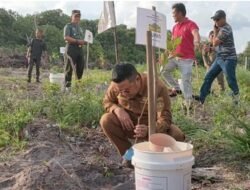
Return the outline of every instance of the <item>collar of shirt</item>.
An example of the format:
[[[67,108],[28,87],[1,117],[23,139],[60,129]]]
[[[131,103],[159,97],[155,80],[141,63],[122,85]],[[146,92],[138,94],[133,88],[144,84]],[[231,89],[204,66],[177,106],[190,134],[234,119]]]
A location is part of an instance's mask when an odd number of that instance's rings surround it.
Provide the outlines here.
[[[184,24],[189,21],[188,17],[185,17],[183,21],[177,23],[177,25],[181,25]]]
[[[146,74],[139,74],[141,83],[140,89],[138,93],[138,95],[142,96],[145,94],[144,90],[145,92],[145,88],[147,81]]]

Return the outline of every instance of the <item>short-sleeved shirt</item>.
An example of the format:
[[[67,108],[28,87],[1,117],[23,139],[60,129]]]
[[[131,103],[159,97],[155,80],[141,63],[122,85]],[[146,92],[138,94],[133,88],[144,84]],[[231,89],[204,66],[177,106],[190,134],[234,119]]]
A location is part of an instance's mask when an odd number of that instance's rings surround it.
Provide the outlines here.
[[[34,38],[34,40],[33,38],[30,44],[28,44],[28,47],[31,47],[31,58],[40,59],[41,59],[42,53],[42,52],[47,50],[47,48],[45,42],[41,39]]]
[[[205,52],[204,48],[202,51],[202,53],[203,61],[206,67],[207,66],[211,66],[214,61],[216,57],[216,50],[209,49],[211,50],[207,52]],[[209,44],[208,44],[210,48],[213,46],[210,42]]]
[[[192,21],[187,18],[185,18],[185,20],[179,23],[178,23],[173,27],[172,34],[173,39],[180,37],[181,39],[181,44],[177,46],[175,53],[180,57],[184,59],[193,59],[195,58],[194,45],[194,38],[192,32],[193,30],[197,29],[197,30],[199,29],[196,23]]]
[[[84,39],[84,35],[83,31],[80,27],[79,24],[69,23],[66,26],[65,24],[64,31],[64,37],[67,36],[69,36],[75,39]]]
[[[237,59],[236,51],[234,41],[233,32],[231,26],[229,24],[225,24],[222,28],[221,26],[218,34],[217,37],[222,42],[218,47],[217,57],[220,57],[224,59]]]

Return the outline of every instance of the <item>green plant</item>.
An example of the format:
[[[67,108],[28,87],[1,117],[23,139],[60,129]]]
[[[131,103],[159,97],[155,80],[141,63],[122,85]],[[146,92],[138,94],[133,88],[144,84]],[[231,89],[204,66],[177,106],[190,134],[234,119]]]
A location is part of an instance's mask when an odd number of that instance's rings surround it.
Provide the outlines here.
[[[160,54],[160,63],[162,63],[164,65],[168,63],[169,56],[170,57],[172,57],[181,56],[177,54],[176,55],[175,51],[177,47],[177,46],[181,44],[181,38],[178,38],[172,39],[170,35],[168,33],[167,38],[167,48],[164,52]]]
[[[232,152],[238,156],[249,158],[250,156],[250,122],[246,121],[243,121],[237,117],[232,113],[228,113],[232,119],[231,118],[232,124],[225,129],[221,130],[221,132],[227,140],[228,142],[228,144]]]

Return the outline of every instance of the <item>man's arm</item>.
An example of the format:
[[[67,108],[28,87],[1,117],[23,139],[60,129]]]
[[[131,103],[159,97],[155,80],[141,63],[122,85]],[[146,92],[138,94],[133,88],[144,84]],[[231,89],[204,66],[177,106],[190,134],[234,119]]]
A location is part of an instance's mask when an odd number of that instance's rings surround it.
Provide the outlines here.
[[[172,121],[171,106],[170,99],[168,94],[168,90],[162,81],[158,80],[158,99],[160,102],[157,101],[157,110],[158,114],[157,115],[156,132],[159,133],[166,133],[170,127],[172,123]]]
[[[192,29],[192,34],[194,38],[194,43],[197,43],[195,42],[200,43],[200,37],[199,30],[198,29],[194,29],[193,31]]]
[[[82,40],[78,40],[73,38],[69,36],[64,36],[64,40],[68,42],[70,44],[83,45],[84,43],[84,41]]]
[[[218,37],[220,29],[215,25],[214,26],[214,30],[213,28],[214,32],[213,45],[215,47],[222,43],[222,42]]]
[[[45,62],[49,62],[49,58],[48,53],[47,51],[43,51],[43,57],[45,61]]]
[[[117,95],[114,90],[113,87],[113,85],[111,84],[106,92],[103,100],[103,104],[105,111],[110,113],[114,111],[117,108],[119,108],[118,104],[118,100]]]
[[[64,28],[64,39],[67,43],[71,44],[80,45],[84,45],[84,40],[82,40],[76,39],[70,36],[70,28],[67,24]]]
[[[28,41],[27,48],[28,46],[26,54],[26,58],[29,58],[31,54],[31,49],[33,42],[33,38],[29,43]]]
[[[43,46],[42,51],[43,49],[43,54],[42,55],[45,61],[48,62],[49,62],[49,59],[47,50],[47,46],[45,42],[43,42]]]
[[[194,41],[195,47],[196,49],[200,49],[200,37],[199,30],[197,29],[193,29],[192,32],[193,38],[194,36]]]
[[[31,53],[31,47],[28,47],[26,55],[26,58],[29,58]]]

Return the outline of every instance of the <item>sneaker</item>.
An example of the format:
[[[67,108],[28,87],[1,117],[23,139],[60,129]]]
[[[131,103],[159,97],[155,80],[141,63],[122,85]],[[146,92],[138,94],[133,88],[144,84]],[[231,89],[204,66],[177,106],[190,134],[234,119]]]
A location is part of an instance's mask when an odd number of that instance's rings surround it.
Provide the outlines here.
[[[171,88],[173,89],[169,90],[169,96],[172,97],[178,96],[176,95],[178,94],[182,94],[182,91],[180,90],[176,90],[175,88]]]
[[[128,168],[132,168],[133,169],[134,168],[131,162],[132,158],[134,154],[134,152],[132,148],[132,147],[128,149],[127,150],[123,156],[121,157],[123,157],[122,166]]]
[[[71,87],[66,87],[65,90],[66,93],[70,93],[71,91]]]
[[[200,96],[198,95],[192,95],[192,98],[197,101],[200,101]]]
[[[233,93],[232,98],[232,100],[234,105],[238,105],[240,100],[240,95],[238,94],[234,95]]]
[[[201,100],[200,96],[196,95],[192,95],[192,98],[197,101],[200,102],[201,105],[203,105],[205,101],[206,100]]]
[[[182,94],[182,91],[180,90],[176,90],[177,95],[178,94]]]

